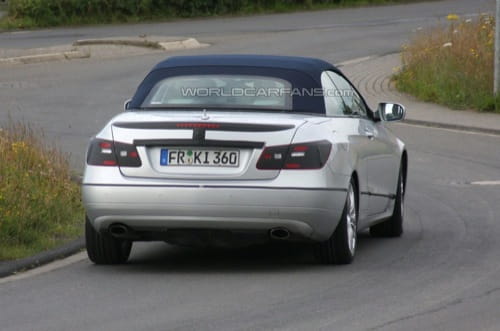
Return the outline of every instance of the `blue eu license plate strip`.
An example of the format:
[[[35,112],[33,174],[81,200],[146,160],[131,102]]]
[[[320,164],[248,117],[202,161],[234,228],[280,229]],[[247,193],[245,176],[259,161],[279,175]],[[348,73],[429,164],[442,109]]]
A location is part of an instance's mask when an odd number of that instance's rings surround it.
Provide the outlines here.
[[[160,160],[160,165],[165,166],[169,165],[168,164],[168,149],[161,149]]]

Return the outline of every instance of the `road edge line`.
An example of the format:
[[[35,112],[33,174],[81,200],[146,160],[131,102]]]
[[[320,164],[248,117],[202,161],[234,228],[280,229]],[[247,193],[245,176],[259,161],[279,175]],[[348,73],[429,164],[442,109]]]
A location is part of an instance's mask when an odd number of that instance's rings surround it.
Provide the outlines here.
[[[83,237],[77,239],[52,249],[21,259],[10,261],[5,261],[4,265],[0,265],[0,279],[6,277],[11,276],[14,274],[36,268],[54,261],[68,257],[77,253],[85,248],[85,241]]]
[[[425,121],[424,120],[406,119],[400,123],[429,127],[438,128],[453,130],[457,131],[470,132],[486,134],[491,135],[500,136],[500,129],[494,129],[477,127],[473,126],[459,125],[445,123]]]
[[[340,62],[335,64],[335,66],[339,68],[342,67],[349,65],[354,65],[371,60],[375,58],[380,57],[379,55],[370,55],[368,56],[360,57],[347,60]]]

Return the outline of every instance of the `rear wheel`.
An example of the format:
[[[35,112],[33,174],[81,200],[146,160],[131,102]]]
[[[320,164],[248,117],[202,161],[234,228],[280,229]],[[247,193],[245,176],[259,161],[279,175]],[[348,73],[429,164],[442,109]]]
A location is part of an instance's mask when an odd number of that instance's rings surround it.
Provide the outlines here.
[[[354,259],[357,241],[357,222],[358,218],[357,197],[357,189],[356,184],[353,179],[351,179],[343,212],[341,219],[336,229],[332,235],[328,240],[317,244],[316,249],[316,254],[320,261],[325,264],[350,264]]]
[[[398,179],[398,187],[395,200],[395,205],[393,215],[387,220],[383,222],[370,227],[370,235],[377,237],[400,237],[403,233],[404,207],[405,183],[402,171],[401,170]]]
[[[132,241],[112,237],[109,233],[98,233],[91,224],[86,216],[85,231],[86,247],[88,256],[91,261],[97,264],[120,264],[126,262],[130,254],[132,245]]]

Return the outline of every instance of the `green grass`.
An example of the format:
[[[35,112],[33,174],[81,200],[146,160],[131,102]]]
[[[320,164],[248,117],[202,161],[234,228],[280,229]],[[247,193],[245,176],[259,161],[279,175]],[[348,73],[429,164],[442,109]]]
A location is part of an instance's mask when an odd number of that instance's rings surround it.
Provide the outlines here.
[[[80,198],[80,189],[78,184],[71,180],[71,173],[67,157],[55,148],[45,144],[41,133],[24,124],[11,124],[0,130],[0,261],[25,257],[52,248],[82,235],[84,214]]]
[[[282,13],[309,10],[319,10],[360,6],[418,2],[420,0],[270,0],[214,0],[166,1],[142,0],[111,0],[107,1],[97,0],[9,0],[8,15],[0,20],[0,30],[27,29],[61,26],[96,24],[166,21],[185,18],[218,17],[259,14]]]
[[[419,33],[413,38],[409,45],[403,46],[402,59],[403,65],[399,73],[394,76],[397,88],[401,91],[411,94],[424,101],[439,103],[455,109],[473,109],[481,111],[500,112],[500,96],[495,97],[493,90],[494,36],[495,21],[493,17],[484,15],[475,20],[460,19],[455,15],[449,15],[450,22],[437,28],[426,30]]]

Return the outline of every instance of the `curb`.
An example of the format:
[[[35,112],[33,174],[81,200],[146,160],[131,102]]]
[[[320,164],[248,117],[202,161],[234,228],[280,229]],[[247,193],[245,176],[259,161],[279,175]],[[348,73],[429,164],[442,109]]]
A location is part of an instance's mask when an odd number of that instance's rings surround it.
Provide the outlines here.
[[[148,39],[142,38],[112,38],[108,39],[90,39],[78,40],[73,43],[72,47],[99,45],[112,45],[131,46],[147,48],[159,50],[170,51],[193,49],[206,47],[210,44],[200,43],[196,38],[187,38],[183,39],[163,38]],[[91,57],[90,51],[86,50],[74,49],[65,51],[40,54],[19,56],[3,58],[0,58],[0,65],[5,64],[27,64],[47,62],[78,59],[87,58]]]
[[[194,38],[188,38],[188,39],[177,41],[160,42],[158,43],[164,50],[168,51],[186,49],[193,49],[197,48],[206,47],[210,45],[208,44],[200,43]]]
[[[88,39],[78,40],[73,43],[73,46],[103,45],[115,45],[130,46],[150,48],[163,50],[167,51],[187,49],[192,49],[204,47],[209,45],[198,42],[198,40],[194,38],[188,38],[180,40],[160,40],[141,38],[113,38],[111,39]]]
[[[74,51],[69,51],[53,53],[42,54],[21,56],[5,58],[0,58],[0,64],[26,64],[46,62],[56,61],[77,59],[90,57],[90,53],[78,50],[72,50]]]
[[[405,119],[400,123],[429,127],[446,129],[459,131],[479,133],[500,136],[500,129],[492,129],[476,127],[472,126],[458,125],[450,124],[446,123],[432,122],[421,120],[409,119]]]
[[[158,42],[148,41],[150,40],[144,39],[141,40],[139,39],[85,39],[75,41],[72,45],[75,46],[101,45],[117,45],[130,46],[143,47],[147,48],[162,49]]]
[[[56,260],[68,257],[77,253],[85,248],[85,240],[84,235],[74,240],[46,251],[44,251],[28,257],[11,261],[5,261],[0,264],[0,279],[6,277],[10,276],[19,272],[30,270],[55,261]],[[82,181],[82,176],[76,175],[72,175],[71,180],[80,185]]]
[[[488,135],[500,136],[500,129],[498,129],[494,126],[485,127],[481,125],[481,123],[474,125],[474,121],[464,121],[460,123],[455,122],[453,123],[445,122],[446,118],[442,118],[437,121],[431,121],[419,119],[409,118],[407,113],[407,117],[400,123],[404,124],[443,129],[448,130],[458,131]],[[365,62],[379,59],[388,56],[401,54],[397,51],[395,52],[388,52],[381,54],[373,54],[368,56],[355,58],[340,62],[335,64],[337,68],[343,69],[341,68],[348,66],[355,66]],[[415,101],[420,102],[419,100],[409,94],[398,92],[404,99],[399,102],[406,104]],[[481,116],[481,112],[477,112],[477,116]],[[368,91],[364,91],[364,96]],[[408,110],[411,107],[407,105]],[[449,108],[448,107],[441,105],[443,107]],[[465,125],[460,124],[462,123],[466,123]],[[471,123],[473,125],[467,124],[467,123]],[[439,104],[431,103],[437,105]]]
[[[70,256],[82,250],[85,246],[85,241],[83,237],[81,237],[73,241],[63,245],[47,251],[39,253],[33,256],[8,262],[4,262],[4,265],[0,265],[0,278],[6,277],[21,271],[29,270],[54,261],[60,259]]]

